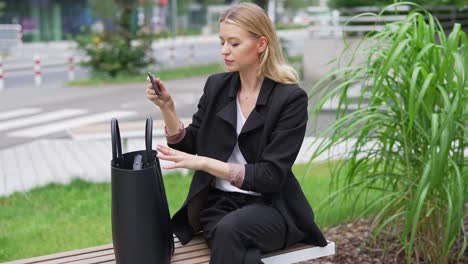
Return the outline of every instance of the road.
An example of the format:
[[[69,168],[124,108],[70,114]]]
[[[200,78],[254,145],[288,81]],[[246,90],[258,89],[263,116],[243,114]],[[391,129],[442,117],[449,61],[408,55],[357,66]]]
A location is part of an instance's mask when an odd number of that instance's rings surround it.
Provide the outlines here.
[[[59,138],[68,137],[66,131],[71,128],[88,124],[109,122],[112,117],[116,117],[122,120],[141,120],[143,123],[147,116],[151,115],[154,120],[162,119],[159,111],[145,96],[145,83],[81,88],[76,87],[34,88],[13,89],[3,91],[0,97],[0,149],[5,148],[43,138]],[[166,82],[174,97],[178,114],[181,118],[190,117],[194,113],[206,76]]]

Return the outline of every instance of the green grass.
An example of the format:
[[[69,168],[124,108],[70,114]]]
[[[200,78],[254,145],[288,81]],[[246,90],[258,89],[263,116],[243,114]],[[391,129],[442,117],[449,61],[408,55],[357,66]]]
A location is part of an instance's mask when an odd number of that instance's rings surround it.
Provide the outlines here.
[[[349,196],[337,197],[335,193],[337,189],[336,184],[342,185],[342,180],[338,178],[338,182],[332,182],[332,174],[331,170],[335,169],[338,163],[336,162],[322,162],[320,163],[313,163],[310,165],[297,165],[293,167],[293,171],[297,178],[306,197],[313,209],[315,216],[315,221],[320,227],[325,229],[346,222],[351,221],[357,218],[370,216],[376,212],[376,207],[382,204],[377,204],[373,207],[370,207],[369,203],[375,200],[381,193],[376,191],[371,191],[367,194],[363,193],[351,193]],[[364,199],[356,200],[359,196]]]
[[[7,197],[0,197],[0,262],[10,260],[25,258],[88,247],[111,243],[112,241],[111,234],[110,183],[91,183],[80,180],[74,180],[71,184],[65,185],[51,184],[44,187],[37,188],[25,193],[16,193]],[[303,190],[314,210],[317,222],[322,229],[350,219],[351,213],[350,203],[343,207],[333,206],[325,202],[325,198],[330,192],[330,164],[326,163],[312,164],[309,174],[305,175],[307,165],[297,165],[293,169],[299,180]],[[164,176],[165,184],[171,215],[181,206],[187,194],[192,175],[186,176],[176,173]]]
[[[150,71],[153,71],[157,76],[163,80],[169,80],[192,77],[196,76],[205,75],[216,73],[224,70],[221,64],[204,64],[206,65],[201,65],[182,67],[174,69],[169,69],[158,71],[154,71],[150,69]],[[141,82],[146,82],[146,75],[144,74],[136,75],[119,75],[115,78],[111,78],[107,76],[101,75],[97,75],[88,79],[77,80],[69,82],[68,81],[68,85],[73,86],[85,86],[100,85],[119,84]]]
[[[287,62],[291,64],[297,63],[298,64],[302,64],[303,62],[303,56],[299,55],[300,56],[290,56],[287,58]]]
[[[283,30],[300,29],[304,29],[308,27],[308,25],[296,24],[291,24],[277,23],[275,26],[277,30]]]

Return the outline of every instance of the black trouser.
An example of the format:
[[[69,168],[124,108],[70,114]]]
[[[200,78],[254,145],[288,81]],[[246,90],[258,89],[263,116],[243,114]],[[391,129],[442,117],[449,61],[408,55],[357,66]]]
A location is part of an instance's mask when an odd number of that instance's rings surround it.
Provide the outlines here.
[[[246,194],[226,192],[210,187],[207,204],[201,213],[201,222],[203,229],[203,234],[211,250],[210,264],[215,264],[253,264],[262,263],[261,258],[262,252],[274,250],[282,248],[285,240],[286,227],[283,218],[277,210],[271,206],[271,203],[261,196],[254,196]]]

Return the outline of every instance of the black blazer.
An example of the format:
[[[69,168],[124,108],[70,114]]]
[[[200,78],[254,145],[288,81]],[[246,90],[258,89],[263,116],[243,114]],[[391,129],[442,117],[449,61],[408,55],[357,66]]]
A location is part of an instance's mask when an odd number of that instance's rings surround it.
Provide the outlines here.
[[[241,189],[261,193],[272,201],[272,205],[277,208],[286,221],[288,230],[284,247],[300,241],[320,246],[326,246],[327,242],[314,221],[314,214],[292,171],[292,166],[298,154],[305,134],[308,115],[307,109],[308,95],[296,84],[284,84],[278,83],[268,78],[264,79],[255,107],[248,117],[238,138],[236,134],[236,120],[237,116],[236,99],[237,91],[240,86],[239,72],[230,72],[212,75],[207,79],[202,96],[198,105],[198,110],[193,116],[192,122],[186,129],[186,134],[182,141],[176,144],[168,144],[174,148],[189,153],[209,157],[223,161],[227,161],[237,141],[240,149],[248,164],[245,165],[245,177]],[[200,230],[199,214],[205,202],[210,185],[215,177],[203,171],[196,171],[193,177],[188,195],[182,207],[172,218],[173,232],[180,240],[183,245],[189,242],[194,234]]]

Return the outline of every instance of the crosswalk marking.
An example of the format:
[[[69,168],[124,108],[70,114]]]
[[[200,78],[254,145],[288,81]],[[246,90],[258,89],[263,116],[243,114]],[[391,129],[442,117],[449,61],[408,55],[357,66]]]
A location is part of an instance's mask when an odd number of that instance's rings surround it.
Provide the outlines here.
[[[28,126],[45,122],[59,119],[66,118],[86,113],[89,111],[82,109],[62,109],[60,110],[54,111],[42,114],[30,116],[24,118],[11,120],[2,122],[0,122],[0,131],[5,131],[5,130]]]
[[[84,125],[96,123],[105,121],[109,121],[113,118],[120,118],[132,116],[137,113],[133,111],[108,111],[110,112],[105,112],[67,120],[65,121],[52,123],[50,124],[33,127],[8,133],[7,136],[12,137],[33,138],[42,136],[66,130],[71,128],[78,127]]]
[[[42,111],[42,109],[38,108],[19,108],[21,109],[17,109],[4,112],[0,112],[0,120],[6,120],[4,119],[14,118],[25,115],[38,113]]]

